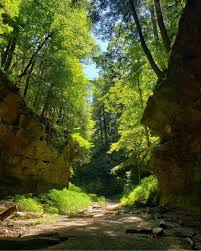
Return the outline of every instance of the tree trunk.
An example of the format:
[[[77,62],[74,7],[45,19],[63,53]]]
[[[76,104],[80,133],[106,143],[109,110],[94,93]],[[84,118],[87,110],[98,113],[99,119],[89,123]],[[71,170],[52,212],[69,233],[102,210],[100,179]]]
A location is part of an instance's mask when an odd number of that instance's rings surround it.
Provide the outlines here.
[[[144,126],[144,130],[147,143],[147,147],[150,147],[151,145],[149,133],[148,127],[145,125]],[[141,108],[144,109],[144,105],[142,91],[140,86],[140,82],[139,79],[137,80],[139,93],[140,96]]]
[[[160,0],[154,0],[156,14],[157,16],[158,25],[160,30],[160,32],[162,39],[164,47],[167,53],[169,53],[171,49],[171,43],[167,32],[163,18],[160,2]]]
[[[17,28],[14,28],[14,29],[11,36],[12,36],[9,41],[6,50],[2,59],[2,64],[4,67],[4,71],[7,72],[8,72],[9,69],[11,65],[14,53],[16,48],[17,40],[19,32]]]
[[[35,65],[35,61],[33,61],[29,72],[27,77],[25,87],[23,96],[25,97],[23,98],[26,98],[27,92],[28,90],[31,77],[31,75],[33,71]]]
[[[40,44],[39,44],[37,49],[33,54],[24,70],[22,72],[18,77],[21,78],[27,74],[27,72],[36,58],[38,54],[42,49],[43,47],[47,42],[50,37],[50,35],[46,36],[45,40]]]
[[[44,105],[40,116],[42,119],[45,115],[45,114],[48,110],[49,102],[49,98],[47,97]]]
[[[100,130],[100,134],[101,144],[103,144],[103,133],[102,120],[102,115],[100,112],[99,118]]]
[[[104,107],[103,110],[103,119],[104,129],[105,141],[105,145],[107,148],[108,144],[108,138],[107,127],[107,123],[106,116],[104,111]]]
[[[35,96],[32,103],[32,106],[36,112],[37,109],[37,105],[39,94],[39,88],[38,88]]]
[[[143,35],[142,30],[137,14],[135,6],[134,0],[130,0],[131,9],[132,11],[133,17],[135,21],[137,29],[140,39],[141,44],[144,52],[151,66],[158,78],[162,78],[163,77],[163,73],[158,66],[154,60],[150,51],[147,46]]]
[[[155,14],[154,8],[153,4],[150,8],[151,17],[153,32],[154,37],[156,45],[159,43],[159,38],[157,26]]]
[[[46,113],[47,113],[49,105],[49,101],[52,95],[52,87],[53,87],[51,84],[49,91],[48,89],[48,93],[43,107],[40,117],[43,118],[45,114]]]
[[[12,61],[16,46],[17,42],[17,37],[16,37],[14,38],[13,38],[9,52],[7,56],[7,59],[4,67],[4,71],[7,72],[8,72],[9,69],[11,65]]]
[[[38,109],[38,105],[37,104],[41,88],[40,89],[44,73],[45,68],[43,64],[43,61],[41,61],[39,67],[39,73],[37,74],[37,78],[36,80],[37,84],[36,89],[37,87],[37,91],[35,97],[33,98],[32,107],[37,110]]]
[[[11,46],[12,40],[13,39],[9,39],[8,43],[4,52],[2,53],[2,57],[1,62],[2,66],[5,66],[6,61],[7,57],[8,54]]]

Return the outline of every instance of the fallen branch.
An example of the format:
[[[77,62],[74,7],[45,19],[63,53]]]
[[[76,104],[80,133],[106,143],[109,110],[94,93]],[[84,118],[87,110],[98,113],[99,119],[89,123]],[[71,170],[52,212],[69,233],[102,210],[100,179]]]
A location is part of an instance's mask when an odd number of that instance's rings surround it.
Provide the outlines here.
[[[3,221],[6,219],[12,214],[16,211],[17,211],[17,206],[15,205],[7,209],[1,213],[0,214],[0,220]]]

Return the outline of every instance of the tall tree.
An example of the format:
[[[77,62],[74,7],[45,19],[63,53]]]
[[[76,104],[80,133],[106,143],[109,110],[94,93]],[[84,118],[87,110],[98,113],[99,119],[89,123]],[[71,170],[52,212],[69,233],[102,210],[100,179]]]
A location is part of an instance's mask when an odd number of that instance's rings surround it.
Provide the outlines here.
[[[156,15],[157,13],[157,18],[158,24],[160,31],[161,36],[162,38],[163,44],[167,53],[169,53],[171,49],[171,42],[168,35],[165,25],[163,18],[163,16],[161,8],[160,0],[154,0]]]
[[[155,61],[151,53],[146,44],[142,31],[141,27],[136,10],[135,3],[135,1],[134,0],[130,0],[130,4],[133,15],[137,29],[140,39],[141,44],[144,52],[153,70],[159,79],[160,78],[163,76],[163,73],[158,66]]]

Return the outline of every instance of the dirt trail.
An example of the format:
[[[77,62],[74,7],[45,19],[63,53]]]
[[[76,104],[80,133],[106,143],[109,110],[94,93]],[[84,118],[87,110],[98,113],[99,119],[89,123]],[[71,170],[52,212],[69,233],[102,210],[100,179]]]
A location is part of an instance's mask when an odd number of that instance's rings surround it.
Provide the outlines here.
[[[184,222],[187,216],[182,220],[176,216],[169,213],[161,214],[156,213],[152,214],[146,210],[136,210],[133,212],[127,212],[120,209],[118,203],[109,202],[102,206],[95,204],[89,208],[86,212],[75,217],[61,216],[54,220],[56,222],[38,224],[40,225],[26,227],[26,229],[20,238],[4,238],[0,239],[0,249],[31,249],[66,250],[168,250],[201,249],[201,235],[200,222],[197,217],[194,223],[192,218],[188,221],[190,225],[194,224],[193,228]],[[163,228],[157,229],[160,223]],[[161,224],[160,218],[164,219]]]

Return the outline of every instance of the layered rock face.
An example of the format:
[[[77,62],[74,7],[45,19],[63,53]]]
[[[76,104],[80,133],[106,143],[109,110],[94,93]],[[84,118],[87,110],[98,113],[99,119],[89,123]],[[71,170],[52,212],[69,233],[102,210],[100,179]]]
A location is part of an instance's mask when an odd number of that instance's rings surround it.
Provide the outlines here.
[[[44,192],[51,188],[60,188],[67,186],[70,173],[70,166],[73,160],[75,154],[74,149],[76,149],[76,143],[71,139],[65,147],[63,151],[60,153],[51,146],[47,144],[45,131],[42,125],[36,117],[26,106],[23,100],[15,89],[10,81],[7,80],[4,74],[0,71],[0,196],[8,195],[8,194],[40,192]]]
[[[170,57],[168,70],[166,78],[159,81],[153,95],[149,100],[143,116],[142,122],[150,128],[154,134],[159,135],[161,139],[161,143],[153,154],[149,168],[156,174],[159,180],[162,195],[162,199],[175,205],[201,208],[201,0],[188,0],[187,4],[179,24],[179,31]]]

